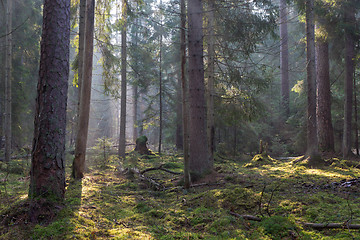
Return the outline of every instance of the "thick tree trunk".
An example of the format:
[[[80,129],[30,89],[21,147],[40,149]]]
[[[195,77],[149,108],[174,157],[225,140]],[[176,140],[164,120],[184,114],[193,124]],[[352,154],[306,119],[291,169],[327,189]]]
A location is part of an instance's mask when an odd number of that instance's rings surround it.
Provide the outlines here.
[[[359,147],[358,130],[358,118],[357,101],[356,85],[355,74],[354,77],[353,82],[354,100],[354,121],[355,143],[356,155],[359,155]]]
[[[38,86],[37,90],[38,94],[36,102],[36,108],[34,132],[34,136],[30,177],[29,197],[33,199],[38,198],[45,198],[63,200],[65,191],[65,168],[64,164],[65,156],[66,111],[69,69],[70,18],[70,0],[45,0],[43,10],[43,26],[41,46],[41,54]]]
[[[87,144],[88,130],[90,110],[91,91],[92,79],[93,50],[94,23],[94,18],[95,0],[88,0],[86,7],[85,41],[84,59],[83,70],[83,77],[80,97],[79,120],[76,142],[75,155],[73,166],[73,177],[79,179],[83,177],[85,169],[86,146]]]
[[[126,67],[127,61],[127,51],[126,38],[127,32],[126,34],[127,28],[127,2],[128,1],[124,0],[122,2],[122,16],[123,24],[121,32],[121,104],[120,123],[120,127],[119,146],[118,153],[120,158],[125,159],[125,154],[126,134],[126,116],[127,82],[127,76],[126,72],[127,66]]]
[[[188,14],[188,37],[189,59],[189,115],[190,113],[189,122],[189,138],[190,170],[192,175],[199,176],[208,173],[212,170],[212,166],[209,160],[208,147],[207,141],[206,120],[205,86],[204,81],[203,45],[202,16],[203,16],[202,1],[200,0],[188,0],[188,4],[187,8]]]
[[[186,11],[185,0],[180,0],[181,14],[180,42],[181,69],[181,73],[182,95],[182,101],[183,123],[183,141],[184,163],[184,188],[189,190],[191,182],[190,175],[189,150],[189,135],[188,128],[189,116],[188,101],[187,103],[188,88],[185,74],[186,62],[186,36],[185,32],[186,28]]]
[[[215,66],[215,35],[214,31],[215,25],[215,0],[208,0],[208,42],[208,55],[207,78],[207,132],[209,152],[209,156],[210,164],[213,165],[214,158],[215,138],[215,133],[214,112],[214,98],[215,90],[214,86]]]
[[[331,115],[331,94],[330,87],[329,64],[329,49],[327,40],[322,38],[318,38],[316,42],[316,48],[317,78],[317,119],[318,135],[319,147],[320,151],[327,152],[334,152],[334,139],[332,122]]]
[[[11,158],[11,140],[12,136],[11,135],[12,131],[11,130],[12,120],[11,116],[12,110],[11,106],[12,102],[12,95],[11,91],[12,79],[12,21],[13,1],[6,1],[6,35],[5,39],[6,45],[6,50],[5,73],[5,162],[9,162]]]
[[[315,45],[314,22],[314,4],[313,0],[306,0],[306,35],[307,43],[306,47],[307,51],[307,152],[306,154],[309,158],[309,164],[314,165],[318,164],[321,159],[318,152],[317,124],[316,115],[316,80],[315,57]]]
[[[282,107],[284,110],[285,117],[286,119],[289,115],[290,111],[289,104],[289,77],[288,64],[289,58],[288,43],[288,39],[287,16],[287,5],[286,0],[280,0],[280,41],[281,39],[280,48],[280,59],[281,81],[281,97],[282,95],[281,102]]]
[[[344,115],[344,122],[343,143],[342,150],[344,158],[349,156],[351,153],[351,149],[352,119],[352,109],[353,87],[354,60],[355,54],[355,45],[353,33],[351,26],[355,26],[355,13],[354,9],[350,6],[345,6],[345,21],[346,25],[345,32],[345,81],[344,85],[345,87]]]

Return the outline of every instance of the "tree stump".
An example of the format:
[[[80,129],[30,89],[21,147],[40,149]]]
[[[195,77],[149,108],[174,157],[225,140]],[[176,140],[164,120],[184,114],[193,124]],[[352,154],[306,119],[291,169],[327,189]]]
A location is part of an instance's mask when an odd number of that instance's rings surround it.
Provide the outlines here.
[[[147,144],[148,138],[146,136],[142,136],[136,139],[136,146],[134,150],[135,151],[139,153],[141,155],[153,155],[153,153],[148,149]]]

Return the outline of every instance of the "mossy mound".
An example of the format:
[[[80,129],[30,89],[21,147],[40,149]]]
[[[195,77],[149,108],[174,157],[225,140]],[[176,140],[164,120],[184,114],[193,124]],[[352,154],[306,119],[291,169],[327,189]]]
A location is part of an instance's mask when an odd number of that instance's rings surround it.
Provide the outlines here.
[[[221,189],[211,190],[207,192],[203,193],[196,197],[191,200],[191,205],[194,206],[217,209],[222,208],[226,210],[234,211],[240,214],[244,213],[248,213],[255,209],[258,204],[260,198],[257,193],[245,188],[237,187],[229,189]]]
[[[272,158],[268,155],[263,153],[264,154],[259,154],[255,155],[251,161],[244,166],[247,167],[257,167],[259,166],[272,164],[276,163],[276,160]]]

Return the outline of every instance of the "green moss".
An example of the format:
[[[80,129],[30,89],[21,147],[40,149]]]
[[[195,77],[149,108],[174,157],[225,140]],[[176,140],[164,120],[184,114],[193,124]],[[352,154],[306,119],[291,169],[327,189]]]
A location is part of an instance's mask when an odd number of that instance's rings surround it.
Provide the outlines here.
[[[270,157],[269,155],[265,154],[256,154],[251,161],[244,166],[247,167],[256,167],[264,165],[272,164],[276,163],[276,160]]]

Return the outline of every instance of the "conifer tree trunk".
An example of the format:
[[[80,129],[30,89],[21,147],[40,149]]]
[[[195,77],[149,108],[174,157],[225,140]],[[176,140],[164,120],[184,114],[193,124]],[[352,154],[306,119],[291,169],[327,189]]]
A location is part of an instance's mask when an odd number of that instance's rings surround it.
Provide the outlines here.
[[[204,174],[208,173],[212,170],[212,166],[209,160],[206,125],[206,110],[205,93],[204,74],[203,51],[203,20],[202,16],[203,16],[202,0],[188,0],[187,12],[188,16],[188,37],[189,59],[189,67],[188,71],[189,75],[189,140],[190,170],[192,176],[201,176]]]
[[[86,8],[86,4],[87,0],[80,0],[79,17],[79,37],[78,58],[78,111],[77,116],[78,114],[79,116],[80,108],[81,89],[81,85],[83,80],[83,65],[84,59],[85,39],[85,26]],[[78,116],[77,117],[78,120]]]
[[[45,198],[63,200],[65,191],[65,168],[64,164],[65,156],[66,111],[69,69],[70,18],[70,0],[45,0],[43,8],[43,20],[39,77],[37,93],[34,133],[30,179],[29,197],[33,199],[40,198]],[[36,219],[36,209],[34,209],[33,215]]]
[[[138,100],[139,96],[138,89],[138,82],[137,80],[133,86],[133,141],[136,142],[136,140],[138,137]],[[135,49],[139,48],[138,47],[138,30],[136,27],[135,38]],[[135,67],[137,70],[138,68],[138,56],[136,56]],[[138,25],[138,19],[136,19],[136,25]],[[138,79],[139,75],[135,78]]]
[[[79,179],[84,176],[85,166],[86,149],[87,141],[90,110],[91,91],[92,79],[93,50],[94,26],[94,18],[95,0],[88,0],[86,6],[86,12],[85,35],[85,46],[83,60],[84,58],[83,71],[83,77],[81,85],[79,116],[79,121],[77,134],[76,141],[75,156],[73,164],[73,177]]]
[[[12,123],[12,117],[11,119],[12,110],[11,106],[12,102],[12,95],[11,91],[12,81],[12,19],[13,5],[13,1],[9,0],[6,3],[6,35],[5,39],[6,45],[6,49],[5,72],[5,162],[9,162],[11,158],[11,143],[12,133],[11,129]]]
[[[214,31],[215,19],[214,15],[215,15],[215,0],[208,0],[208,41],[208,57],[207,76],[208,80],[207,85],[207,131],[209,152],[209,156],[210,164],[213,165],[214,158],[215,138],[214,110],[214,97],[215,91],[214,86],[215,64],[215,35]]]
[[[343,143],[342,150],[344,158],[349,156],[351,153],[351,149],[352,119],[352,109],[353,87],[354,60],[355,54],[355,43],[352,28],[355,24],[355,12],[353,6],[352,8],[350,4],[345,6],[345,22],[346,26],[345,31],[345,81],[344,85],[345,87],[344,115],[344,122]]]
[[[288,39],[287,16],[287,5],[286,0],[280,0],[280,41],[281,39],[280,48],[280,58],[281,80],[281,97],[282,95],[281,102],[282,107],[284,110],[285,117],[286,119],[289,115],[290,111],[289,104],[289,77],[288,64],[289,58],[288,43]]]
[[[126,104],[127,84],[126,73],[127,65],[126,67],[127,61],[127,48],[126,44],[127,18],[126,11],[127,13],[127,2],[128,1],[124,0],[122,2],[122,16],[123,24],[121,32],[121,104],[120,123],[120,127],[119,146],[118,153],[120,158],[125,159],[126,129]]]
[[[317,125],[316,114],[316,80],[315,57],[315,45],[314,22],[314,4],[313,0],[306,0],[306,36],[307,42],[306,46],[307,60],[307,151],[306,155],[310,158],[309,160],[309,164],[314,165],[318,164],[320,157],[318,151]]]
[[[317,122],[318,132],[319,150],[325,152],[334,152],[334,138],[332,122],[331,115],[331,94],[330,87],[329,64],[329,48],[327,39],[318,37],[316,43],[316,48],[317,80]],[[321,21],[319,21],[319,27],[325,27],[321,25]]]
[[[358,119],[357,102],[357,98],[356,85],[355,74],[354,77],[353,82],[354,100],[354,123],[355,131],[354,129],[355,135],[355,143],[356,155],[359,155],[359,147],[358,130]]]
[[[181,102],[182,96],[182,91],[181,93],[182,88],[181,75],[181,69],[179,75],[178,73],[177,82],[176,99],[177,99],[176,106],[176,132],[175,139],[176,149],[179,150],[183,150],[183,133],[182,114],[183,116],[182,109],[182,100]]]
[[[183,132],[183,141],[184,163],[184,188],[189,189],[191,184],[190,179],[190,175],[189,152],[189,135],[188,131],[189,113],[187,98],[188,89],[187,84],[185,72],[186,66],[186,36],[185,32],[186,28],[186,11],[185,0],[180,0],[181,16],[180,40],[180,46],[181,68],[181,75],[182,97],[182,108],[183,116],[182,114]]]
[[[163,108],[162,93],[163,89],[162,76],[162,33],[160,34],[159,45],[159,141],[158,150],[159,154],[161,154],[162,140],[163,122]],[[161,0],[160,3],[161,5]]]

